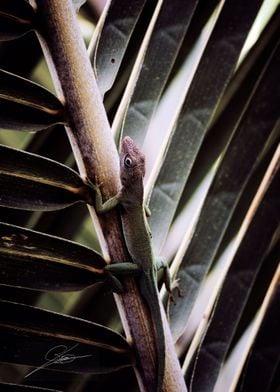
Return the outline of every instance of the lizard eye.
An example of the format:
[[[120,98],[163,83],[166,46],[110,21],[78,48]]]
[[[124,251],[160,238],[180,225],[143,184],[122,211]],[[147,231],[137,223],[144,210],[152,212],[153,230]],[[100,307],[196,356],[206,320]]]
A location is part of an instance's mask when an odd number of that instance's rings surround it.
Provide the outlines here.
[[[131,168],[133,163],[133,162],[132,158],[128,155],[126,155],[124,159],[124,163],[127,168]]]

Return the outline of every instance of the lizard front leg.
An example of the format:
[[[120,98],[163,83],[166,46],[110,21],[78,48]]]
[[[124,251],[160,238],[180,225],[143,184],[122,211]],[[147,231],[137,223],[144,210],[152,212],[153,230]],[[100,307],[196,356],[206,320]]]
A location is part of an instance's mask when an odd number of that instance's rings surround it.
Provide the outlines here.
[[[121,192],[120,192],[111,198],[104,202],[103,201],[101,192],[99,186],[93,183],[89,180],[87,180],[94,192],[95,201],[95,205],[94,206],[97,213],[98,214],[102,214],[107,212],[116,207],[120,202],[121,196]]]
[[[109,280],[114,292],[119,293],[123,293],[123,286],[121,282],[118,277],[123,276],[138,276],[141,272],[140,268],[137,264],[130,262],[121,262],[123,263],[110,264],[105,267]],[[98,214],[102,214],[107,212],[116,207],[120,202],[121,196],[120,192],[116,195],[103,203],[102,195],[99,187],[88,180],[91,186],[95,193],[95,209]]]

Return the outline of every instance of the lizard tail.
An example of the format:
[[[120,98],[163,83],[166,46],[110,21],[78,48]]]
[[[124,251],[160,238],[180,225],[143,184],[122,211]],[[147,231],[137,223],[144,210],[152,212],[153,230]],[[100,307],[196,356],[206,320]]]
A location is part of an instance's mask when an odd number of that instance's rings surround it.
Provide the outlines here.
[[[147,282],[151,282],[151,280],[143,279],[140,285],[141,291],[145,299],[150,310],[155,336],[156,347],[157,359],[157,377],[156,392],[162,392],[162,388],[164,376],[165,368],[165,337],[162,319],[161,310],[161,305],[159,295],[157,288],[155,284],[147,284]]]

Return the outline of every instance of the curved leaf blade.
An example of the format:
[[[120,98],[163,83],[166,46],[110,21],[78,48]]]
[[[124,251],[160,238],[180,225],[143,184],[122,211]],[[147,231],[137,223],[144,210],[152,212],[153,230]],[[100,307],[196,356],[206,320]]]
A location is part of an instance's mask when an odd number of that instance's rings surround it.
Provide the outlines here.
[[[150,220],[150,226],[153,233],[155,248],[159,251],[165,239],[186,183],[202,143],[217,109],[221,98],[233,74],[242,48],[252,24],[261,4],[261,0],[255,0],[250,3],[250,7],[244,13],[244,4],[243,0],[225,2],[208,42],[187,94],[185,101],[171,133],[162,160],[162,164],[151,188],[149,206],[152,212]]]
[[[275,154],[276,159],[272,167],[268,169],[271,177],[268,179],[266,184],[260,186],[260,192],[264,194],[233,260],[226,277],[206,332],[198,352],[192,378],[192,384],[193,390],[210,390],[214,388],[220,369],[224,361],[232,340],[257,276],[265,259],[266,253],[272,243],[274,235],[279,227],[279,217],[280,201],[279,197],[280,175],[279,165],[280,149]],[[261,187],[266,188],[264,192]]]
[[[104,271],[106,264],[101,255],[91,249],[74,242],[57,237],[26,229],[16,226],[3,223],[0,223],[0,284],[4,285],[20,287],[36,290],[67,291],[81,290],[97,282],[103,282],[106,278]]]
[[[33,26],[34,18],[34,13],[33,9],[30,4],[23,0],[1,0],[0,7],[0,41],[5,41],[15,39],[25,34],[34,28]]]
[[[133,364],[129,345],[123,337],[112,330],[91,322],[25,305],[6,301],[0,301],[1,320],[0,325],[0,361],[12,363],[24,364],[38,368],[51,361],[46,368],[65,372],[84,373],[107,373]],[[65,360],[67,353],[73,360]],[[54,361],[57,357],[62,360]]]
[[[244,115],[240,122],[232,139],[229,143],[227,149],[206,197],[190,242],[184,255],[177,276],[180,281],[180,293],[174,292],[174,303],[169,302],[169,314],[171,322],[171,328],[176,339],[180,336],[185,326],[199,291],[200,286],[210,267],[216,255],[230,220],[243,191],[260,159],[266,143],[273,131],[278,132],[277,123],[278,119],[277,96],[280,100],[280,94],[275,83],[275,76],[278,72],[279,64],[279,47],[271,56],[266,67],[257,84],[256,90]],[[276,100],[271,102],[271,96],[275,96]],[[263,120],[260,122],[260,112]]]
[[[24,385],[8,383],[0,382],[0,386],[2,390],[4,390],[8,392],[34,392],[60,392],[62,391],[46,388],[36,387],[34,386]]]
[[[279,305],[280,297],[280,286],[278,284],[265,315],[263,321],[249,354],[246,365],[245,364],[239,388],[235,390],[239,392],[252,390],[261,390],[265,392],[273,391],[272,382],[277,373],[277,368],[279,364],[280,341],[279,337],[280,323]]]
[[[89,47],[89,52],[92,64],[96,74],[99,88],[102,96],[112,87],[117,75],[131,36],[144,6],[147,0],[134,0],[133,5],[130,1],[124,0],[119,1],[113,0],[109,3],[109,7],[103,13],[101,17],[94,36]]]
[[[79,12],[80,7],[88,0],[72,0],[72,2],[77,12],[78,10]]]
[[[144,56],[140,49],[140,58],[138,64],[136,61],[137,72],[133,73],[126,92],[124,96],[124,105],[121,104],[119,110],[122,113],[117,113],[116,118],[119,114],[121,125],[113,123],[115,128],[121,127],[122,138],[128,135],[140,146],[143,144],[149,124],[157,106],[166,83],[176,59],[180,48],[198,2],[195,0],[184,2],[177,0],[166,0],[162,2],[160,9],[156,9],[155,13],[158,12],[157,17],[153,27],[148,43],[143,42],[146,46]]]
[[[85,184],[79,174],[64,165],[49,159],[41,157],[37,155],[0,145],[0,205],[5,207],[32,210],[36,210],[49,211],[64,208],[79,201],[91,202],[91,189],[89,185]]]
[[[44,88],[28,80],[3,70],[0,70],[0,127],[14,130],[35,131],[41,130],[52,125],[66,122],[65,115],[65,111],[63,106],[56,96]]]

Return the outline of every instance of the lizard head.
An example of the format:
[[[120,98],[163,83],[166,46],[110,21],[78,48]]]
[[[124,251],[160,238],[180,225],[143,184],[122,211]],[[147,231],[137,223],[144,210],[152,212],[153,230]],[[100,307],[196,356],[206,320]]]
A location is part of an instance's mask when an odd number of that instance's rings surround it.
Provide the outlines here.
[[[130,183],[134,183],[140,180],[142,181],[145,174],[145,156],[136,145],[130,137],[127,136],[123,139],[122,144],[120,157],[121,177],[121,181],[123,186],[129,185]]]

